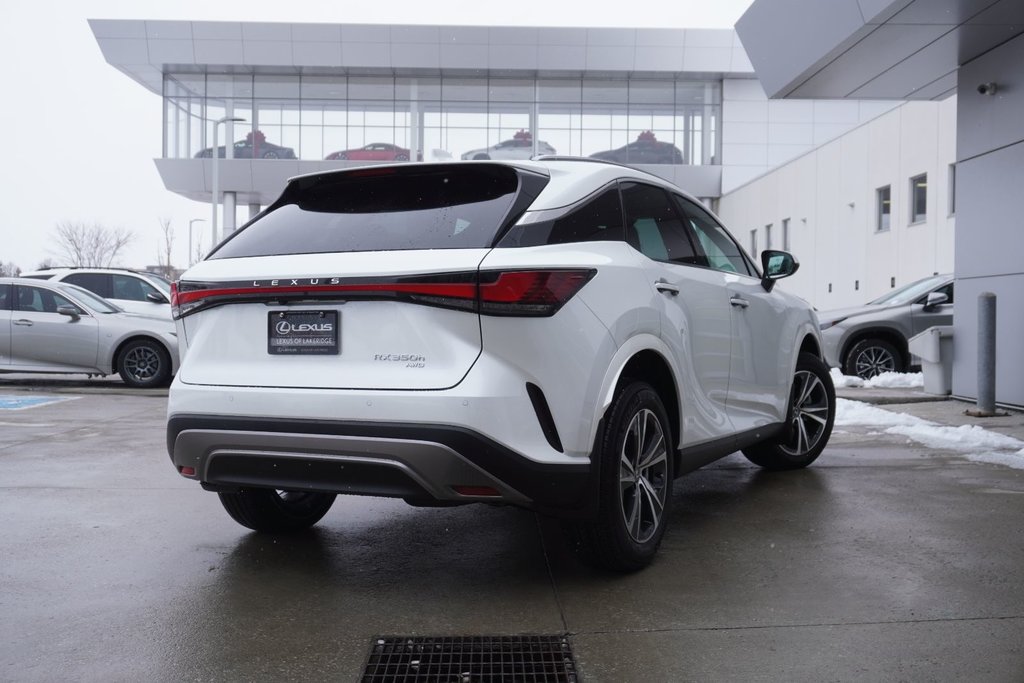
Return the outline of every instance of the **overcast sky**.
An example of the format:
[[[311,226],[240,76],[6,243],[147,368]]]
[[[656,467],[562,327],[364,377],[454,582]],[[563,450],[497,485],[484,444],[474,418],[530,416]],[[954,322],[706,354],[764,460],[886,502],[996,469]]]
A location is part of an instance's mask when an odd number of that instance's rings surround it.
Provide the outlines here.
[[[136,234],[120,265],[139,268],[157,262],[161,218],[170,219],[176,233],[175,266],[186,261],[189,218],[209,218],[209,204],[190,201],[164,189],[152,160],[161,154],[161,100],[105,62],[86,20],[90,18],[416,24],[731,28],[752,0],[632,0],[627,3],[561,2],[522,0],[512,3],[446,0],[388,0],[352,2],[305,0],[289,3],[258,0],[177,0],[161,3],[118,0],[10,0],[0,10],[0,141],[0,188],[0,262],[13,262],[25,270],[35,269],[43,259],[55,256],[50,237],[57,222],[70,221],[129,228]],[[196,223],[196,233],[207,223]]]

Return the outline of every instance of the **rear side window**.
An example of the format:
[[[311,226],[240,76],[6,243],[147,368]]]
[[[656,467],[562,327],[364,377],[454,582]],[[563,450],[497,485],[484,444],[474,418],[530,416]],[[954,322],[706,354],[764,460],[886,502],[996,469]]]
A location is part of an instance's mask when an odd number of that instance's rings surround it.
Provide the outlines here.
[[[73,273],[62,279],[62,281],[79,286],[103,297],[111,297],[112,293],[110,281],[112,277],[108,274],[98,273]]]
[[[236,233],[212,255],[213,259],[288,254],[490,247],[516,196],[519,180],[515,170],[504,166],[456,165],[412,170],[379,169],[311,177],[294,181],[288,186],[277,207]]]
[[[8,284],[0,284],[0,310],[7,310],[11,308],[11,302],[12,298],[11,294],[12,290],[12,286]]]

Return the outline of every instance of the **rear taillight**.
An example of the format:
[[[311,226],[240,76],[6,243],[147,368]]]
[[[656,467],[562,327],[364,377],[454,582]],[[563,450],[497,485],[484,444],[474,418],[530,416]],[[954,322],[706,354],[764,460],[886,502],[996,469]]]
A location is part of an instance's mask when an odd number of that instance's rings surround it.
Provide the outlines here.
[[[549,316],[554,314],[586,284],[595,274],[595,270],[534,270],[530,271],[507,271],[495,273],[481,272],[480,295],[480,313],[490,315],[531,316]]]
[[[390,299],[499,316],[549,316],[554,314],[594,276],[595,270],[560,270],[549,270],[464,272],[425,276],[413,276],[382,280],[349,280],[342,278],[283,278],[242,282],[205,283],[182,281],[172,284],[171,296],[172,314],[175,320],[202,309],[226,304],[249,303],[279,303],[308,301]]]

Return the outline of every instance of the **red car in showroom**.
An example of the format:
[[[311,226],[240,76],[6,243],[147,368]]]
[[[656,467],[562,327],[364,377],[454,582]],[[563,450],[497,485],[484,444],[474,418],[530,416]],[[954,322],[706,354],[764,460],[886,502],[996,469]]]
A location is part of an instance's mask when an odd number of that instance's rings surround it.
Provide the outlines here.
[[[325,160],[383,161],[408,161],[410,157],[410,150],[390,143],[371,143],[360,148],[334,152],[326,156]]]

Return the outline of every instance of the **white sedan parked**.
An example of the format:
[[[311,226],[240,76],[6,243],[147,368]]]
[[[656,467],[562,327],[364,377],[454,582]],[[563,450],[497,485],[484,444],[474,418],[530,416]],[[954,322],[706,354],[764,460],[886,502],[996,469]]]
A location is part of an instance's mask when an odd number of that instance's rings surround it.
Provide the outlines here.
[[[174,323],[168,318],[129,314],[83,288],[65,283],[22,278],[0,278],[0,373],[56,373],[109,375],[117,371],[128,386],[144,388],[166,385],[178,370],[178,347]]]

